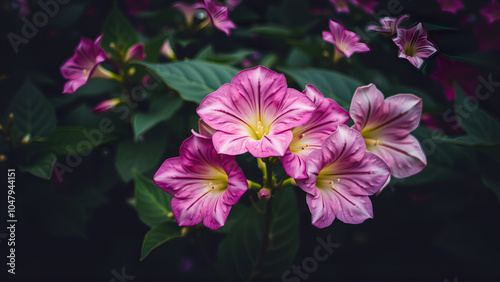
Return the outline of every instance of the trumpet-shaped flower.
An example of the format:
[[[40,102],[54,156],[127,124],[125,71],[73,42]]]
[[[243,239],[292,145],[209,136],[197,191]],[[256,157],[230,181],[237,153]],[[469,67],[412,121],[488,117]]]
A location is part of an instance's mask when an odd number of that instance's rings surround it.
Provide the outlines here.
[[[307,193],[306,199],[312,216],[312,224],[319,228],[327,227],[337,218],[345,223],[358,224],[369,218],[373,217],[372,205],[368,196],[372,195],[381,189],[388,179],[390,174],[388,166],[378,156],[366,151],[365,143],[359,132],[341,124],[322,144],[321,149],[313,151],[307,158],[307,166],[308,178],[296,180],[298,186]]]
[[[481,14],[483,15],[490,24],[498,20],[500,20],[500,3],[495,0],[491,0],[487,7],[484,8],[480,10]]]
[[[421,22],[417,24],[417,25],[409,29],[397,29],[397,37],[392,39],[399,48],[399,57],[407,59],[411,63],[416,67],[420,68],[423,63],[423,59],[428,58],[438,50],[435,47],[431,42],[427,40],[427,33]]]
[[[220,6],[216,4],[214,0],[204,0],[204,7],[208,14],[210,21],[214,27],[222,31],[228,35],[230,34],[230,29],[236,28],[235,24],[228,18],[228,8],[224,6]]]
[[[101,35],[93,42],[92,40],[82,37],[80,43],[77,47],[74,55],[61,66],[61,72],[64,78],[69,79],[69,81],[65,84],[63,93],[72,93],[87,82],[92,77],[109,77],[106,74],[104,69],[100,69],[98,66],[101,62],[105,61],[106,57],[104,50],[100,47]]]
[[[330,2],[334,5],[337,12],[340,13],[349,13],[349,7],[347,1],[348,0],[330,0]]]
[[[456,14],[458,10],[465,8],[460,0],[437,0],[437,1],[441,7],[441,10],[447,12],[454,14]]]
[[[186,22],[188,26],[191,26],[193,22],[195,14],[199,9],[203,9],[204,7],[205,6],[201,3],[195,3],[191,5],[187,4],[183,2],[174,2],[172,6],[176,8],[182,12],[184,14]]]
[[[334,100],[326,98],[312,85],[307,85],[303,93],[314,102],[317,108],[309,121],[305,125],[292,128],[293,139],[289,147],[284,156],[280,159],[283,165],[285,172],[291,177],[297,179],[307,178],[306,160],[308,155],[315,150],[320,149],[323,142],[328,136],[336,130],[338,125],[347,123],[349,116],[348,112],[339,106]]]
[[[366,52],[370,50],[368,46],[364,43],[359,42],[360,37],[356,35],[356,33],[344,29],[344,27],[339,23],[331,20],[329,25],[330,31],[323,31],[322,35],[324,41],[331,43],[335,45],[336,49],[349,58],[354,52]]]
[[[114,98],[112,99],[111,99],[103,101],[96,106],[93,110],[94,113],[103,113],[108,111],[113,108],[117,105],[121,103],[123,100],[119,98]]]
[[[285,76],[258,65],[257,67],[241,71],[233,78],[231,83],[222,85],[219,89],[205,97],[197,110],[200,117],[210,126],[216,130],[213,136],[213,142],[216,149],[220,154],[236,155],[250,152],[254,157],[261,158],[284,155],[293,138],[291,128],[303,125],[310,119],[316,107],[310,99],[295,89],[287,88]]]
[[[370,25],[365,28],[368,30],[372,30],[377,31],[383,34],[387,34],[388,36],[392,36],[396,34],[399,26],[401,22],[409,18],[409,16],[408,15],[404,15],[398,18],[389,17],[385,17],[380,19],[381,26]]]
[[[213,230],[217,229],[224,225],[232,206],[237,203],[248,187],[247,181],[241,169],[236,165],[235,156],[219,155],[214,148],[210,138],[194,135],[184,141],[180,149],[180,157],[171,158],[166,160],[157,171],[153,179],[157,186],[174,196],[171,202],[172,211],[179,226],[190,226],[195,225],[203,221],[204,225]]]
[[[421,171],[426,165],[426,157],[417,139],[409,133],[417,128],[420,121],[422,106],[422,100],[411,94],[400,94],[392,96],[384,100],[383,94],[372,84],[367,86],[359,87],[355,92],[352,99],[350,111],[351,117],[355,123],[353,128],[359,131],[365,140],[367,150],[382,158],[387,165],[391,168],[392,175],[397,178],[404,178],[415,174]]]
[[[145,54],[144,44],[140,43],[137,43],[128,48],[125,57],[125,62],[127,62],[133,60],[141,60],[145,59],[146,55]]]

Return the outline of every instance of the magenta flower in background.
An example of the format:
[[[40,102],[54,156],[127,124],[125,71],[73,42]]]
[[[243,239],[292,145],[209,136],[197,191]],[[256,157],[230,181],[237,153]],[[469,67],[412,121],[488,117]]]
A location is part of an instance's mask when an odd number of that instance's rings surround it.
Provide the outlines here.
[[[344,29],[344,27],[339,23],[331,20],[329,25],[330,31],[323,31],[322,36],[324,41],[328,42],[333,44],[339,52],[348,57],[350,57],[353,53],[358,52],[366,52],[370,50],[368,46],[364,43],[359,42],[360,37],[356,35],[356,33]]]
[[[350,110],[350,115],[354,122],[353,128],[360,132],[365,140],[367,150],[377,155],[390,167],[392,175],[397,178],[405,178],[420,172],[426,165],[426,157],[417,139],[409,134],[419,126],[422,109],[422,100],[414,95],[410,94],[398,94],[390,97],[384,100],[384,95],[372,84],[367,86],[359,87],[355,92],[352,99]]]
[[[213,230],[217,229],[224,225],[232,206],[237,203],[240,198],[248,188],[248,184],[243,172],[237,165],[234,156],[219,155],[213,146],[212,141],[209,137],[193,135],[184,141],[180,148],[180,157],[171,158],[166,160],[157,171],[153,178],[157,186],[174,196],[171,202],[172,211],[179,226],[193,226],[203,221],[204,225]]]
[[[462,4],[461,0],[436,0],[439,4],[441,6],[441,10],[447,12],[449,12],[453,14],[456,14],[458,10],[460,10],[464,8],[463,4]]]
[[[172,60],[176,60],[177,59],[174,51],[170,43],[170,39],[166,39],[162,45],[161,50],[160,48],[160,53],[166,57]]]
[[[312,152],[307,159],[307,168],[308,178],[296,180],[298,186],[307,193],[306,199],[312,216],[312,224],[319,228],[327,227],[337,218],[345,223],[358,224],[373,216],[373,212],[371,202],[368,196],[374,194],[381,189],[389,177],[390,173],[388,166],[378,156],[366,151],[366,144],[359,132],[341,124],[323,143],[320,149]]]
[[[366,27],[366,30],[373,30],[385,34],[389,36],[392,36],[396,34],[398,29],[401,22],[409,18],[409,15],[404,15],[398,18],[389,17],[385,17],[380,19],[381,26],[370,25]]]
[[[378,5],[378,1],[372,0],[350,0],[353,5],[357,6],[362,9],[366,12],[373,15],[375,7]]]
[[[291,128],[303,125],[310,119],[316,107],[310,99],[295,89],[287,88],[285,76],[258,65],[257,67],[241,71],[233,78],[231,83],[222,85],[219,89],[205,97],[197,110],[200,117],[210,126],[216,130],[213,136],[213,142],[216,149],[220,154],[236,155],[250,152],[254,157],[261,158],[284,155],[293,138]]]
[[[204,7],[205,6],[201,3],[195,3],[191,5],[187,4],[183,2],[174,2],[171,7],[174,7],[181,11],[184,15],[186,20],[187,26],[191,26],[193,22],[195,13],[199,10],[197,9],[203,9]]]
[[[334,5],[337,12],[340,13],[349,13],[350,10],[349,9],[348,5],[347,0],[330,0],[330,2]]]
[[[229,10],[230,11],[234,10],[242,1],[243,0],[225,0],[225,3]]]
[[[347,123],[349,116],[348,112],[339,106],[334,100],[326,98],[312,85],[307,85],[303,93],[314,102],[317,108],[309,121],[305,124],[292,129],[293,139],[289,147],[284,156],[280,158],[286,173],[291,177],[297,179],[307,178],[306,160],[308,155],[315,150],[320,149],[323,142],[330,134],[336,130],[338,125]]]
[[[130,13],[128,14],[135,15],[144,11],[147,10],[148,6],[149,6],[150,0],[126,0],[126,3],[128,7],[128,12]]]
[[[61,72],[64,78],[69,79],[69,81],[65,84],[63,93],[74,93],[77,89],[83,85],[92,77],[110,77],[97,66],[102,62],[105,61],[106,57],[104,50],[100,47],[101,35],[93,42],[92,40],[82,37],[80,43],[77,47],[74,55],[61,66]]]
[[[111,99],[103,101],[96,106],[93,110],[94,113],[102,113],[106,112],[111,109],[123,101],[119,98],[114,98],[112,99]]]
[[[133,60],[142,60],[146,58],[145,49],[144,44],[140,43],[137,43],[132,46],[128,48],[127,53],[126,51],[125,62],[127,62]]]
[[[29,5],[28,7],[27,0],[17,0],[15,1],[19,6],[19,11],[18,9],[19,17],[20,18],[27,16],[30,12]]]
[[[480,10],[481,13],[486,19],[490,24],[500,19],[500,3],[496,0],[491,0],[488,5],[488,6]]]
[[[437,57],[437,68],[430,76],[435,80],[441,83],[446,97],[450,101],[455,100],[455,95],[454,84],[457,83],[465,92],[468,96],[474,96],[475,88],[478,83],[477,77],[481,74],[476,68],[459,61],[453,61],[441,56]]]
[[[208,14],[210,21],[214,27],[222,31],[228,35],[230,34],[230,29],[236,28],[235,24],[228,18],[228,8],[224,6],[220,6],[215,4],[214,0],[204,0],[204,7]]]
[[[399,48],[399,57],[404,58],[410,61],[415,67],[420,68],[423,63],[424,59],[429,57],[437,51],[436,47],[429,41],[427,39],[427,33],[421,22],[417,24],[417,25],[409,29],[397,29],[397,37],[392,39]]]

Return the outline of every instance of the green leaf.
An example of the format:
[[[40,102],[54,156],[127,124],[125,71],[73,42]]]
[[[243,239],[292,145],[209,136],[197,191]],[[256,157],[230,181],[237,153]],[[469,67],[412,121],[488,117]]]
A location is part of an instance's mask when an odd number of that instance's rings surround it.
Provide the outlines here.
[[[53,167],[56,161],[56,157],[54,154],[49,153],[38,156],[27,164],[19,164],[19,168],[24,171],[26,171],[34,175],[44,179],[50,179],[52,172]]]
[[[238,71],[234,68],[224,65],[200,61],[187,61],[181,62],[162,64],[157,64],[142,62],[135,63],[146,67],[150,73],[157,76],[172,88],[178,91],[181,97],[185,100],[200,103],[205,96],[213,92],[225,83],[229,83]]]
[[[115,51],[109,46],[112,42],[115,46],[116,50],[118,50],[124,55],[129,47],[133,45],[138,42],[138,39],[136,31],[123,14],[121,13],[115,4],[112,10],[104,22],[103,27],[103,36],[101,42],[101,46],[107,53],[111,54],[115,54]]]
[[[307,84],[311,84],[317,88],[325,97],[334,99],[341,106],[345,108],[349,108],[350,102],[355,91],[359,87],[363,85],[363,83],[349,76],[337,72],[319,69],[297,69],[281,68],[279,69],[291,77],[304,89]]]
[[[170,202],[172,198],[172,196],[160,188],[151,180],[145,177],[137,171],[134,172],[136,208],[140,218],[146,225],[153,227],[168,221],[174,221],[166,216],[171,212]]]
[[[35,88],[29,80],[27,80],[14,96],[10,103],[6,113],[5,120],[6,120],[9,113],[14,113],[14,131],[21,139],[28,134],[33,138],[47,135],[50,132],[57,126],[57,123],[55,111],[46,98],[39,90]]]
[[[27,146],[27,150],[33,154],[40,152],[50,152],[60,156],[72,153],[87,154],[89,150],[91,150],[101,145],[112,141],[116,139],[116,136],[105,134],[101,131],[97,129],[88,129],[81,127],[59,127],[46,136],[41,138],[36,139]]]
[[[166,148],[167,140],[165,132],[154,132],[152,131],[150,135],[146,136],[143,141],[137,142],[130,140],[125,140],[118,144],[115,161],[115,166],[122,179],[126,182],[130,181],[133,177],[133,170],[134,168],[141,173],[154,168],[157,167]]]
[[[474,103],[473,98],[467,97],[462,89],[457,85],[455,85],[456,101],[455,109],[462,109],[455,114],[461,127],[468,133],[469,137],[464,140],[470,143],[497,144],[500,140],[500,122],[486,112],[479,108],[477,108],[477,102]]]
[[[292,263],[298,249],[299,241],[299,219],[298,210],[295,205],[295,197],[293,189],[285,189],[275,195],[273,209],[273,218],[270,228],[270,245],[268,250],[264,254],[261,266],[259,268],[255,279],[273,280],[279,278],[284,271],[289,268]],[[231,231],[221,243],[219,247],[219,264],[230,280],[248,280],[252,274],[256,263],[263,233],[264,221],[264,216],[256,212],[254,208],[249,208],[243,218],[236,224],[232,227]]]
[[[176,238],[181,237],[181,228],[174,222],[165,222],[162,224],[152,228],[145,236],[142,247],[141,254],[141,260],[144,260],[148,256],[151,251],[159,246],[172,239]]]
[[[164,96],[156,96],[152,98],[151,102],[151,106],[148,112],[144,113],[138,113],[134,115],[132,119],[135,139],[137,139],[139,136],[152,128],[161,121],[165,121],[172,117],[172,115],[179,110],[182,105],[183,100],[177,97],[168,97]]]
[[[444,26],[433,24],[427,23],[423,23],[426,30],[429,31],[458,31],[458,29],[456,28]]]
[[[290,38],[295,36],[296,35],[292,30],[287,27],[278,25],[265,25],[261,26],[257,26],[250,29],[251,32],[259,33],[260,34],[269,36],[273,38]]]

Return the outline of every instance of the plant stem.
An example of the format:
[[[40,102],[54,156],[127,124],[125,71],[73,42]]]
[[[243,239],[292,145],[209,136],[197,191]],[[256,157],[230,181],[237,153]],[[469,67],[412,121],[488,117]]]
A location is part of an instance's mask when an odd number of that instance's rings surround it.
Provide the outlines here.
[[[270,227],[272,220],[272,210],[273,198],[271,197],[266,204],[265,220],[264,225],[263,235],[261,241],[259,252],[259,255],[251,275],[249,281],[252,281],[259,273],[259,269],[262,263],[264,255],[269,246],[269,239]]]

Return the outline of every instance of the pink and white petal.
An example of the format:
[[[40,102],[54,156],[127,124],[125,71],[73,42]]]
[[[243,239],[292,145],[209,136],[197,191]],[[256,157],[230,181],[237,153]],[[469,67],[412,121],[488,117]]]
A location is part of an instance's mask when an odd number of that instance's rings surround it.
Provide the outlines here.
[[[242,154],[248,151],[246,143],[250,140],[254,140],[245,132],[241,132],[241,134],[228,133],[217,130],[212,137],[213,144],[215,148],[219,154],[236,155]]]
[[[322,32],[322,37],[324,41],[334,44],[335,44],[335,41],[331,32],[325,31]]]
[[[136,60],[141,60],[145,59],[146,55],[145,54],[144,44],[140,43],[137,43],[130,47],[127,51],[126,58],[125,56],[125,61]]]
[[[278,101],[272,105],[266,105],[266,114],[271,113],[275,113],[271,126],[270,133],[277,133],[288,130],[292,128],[306,124],[312,117],[316,109],[315,104],[306,96],[294,89],[288,88],[286,92],[286,95],[282,101]],[[281,103],[277,108],[276,112],[272,112],[277,103]],[[288,145],[291,141],[291,138],[288,143]]]
[[[323,151],[323,167],[327,166],[336,162],[340,163],[345,162],[353,163],[363,160],[366,150],[366,145],[363,138],[359,132],[348,127],[346,125],[340,124],[335,132],[334,132],[323,142],[321,150]]]
[[[315,150],[308,155],[306,163],[307,168],[307,172],[308,178],[302,179],[296,179],[297,185],[306,193],[315,195],[318,189],[316,186],[317,177],[322,169],[326,165],[324,161],[323,152],[322,150]]]
[[[289,150],[287,150],[285,154],[280,158],[280,160],[287,175],[295,179],[304,179],[308,177],[306,163],[308,154],[314,149],[310,149],[307,154],[301,153],[304,151],[301,151],[294,153]]]
[[[180,157],[174,157],[176,158],[171,158],[164,161],[154,176],[153,179],[156,185],[171,195],[175,195],[177,192],[188,184],[194,181],[186,170],[182,164],[182,161]]]
[[[205,200],[203,209],[205,213],[203,217],[203,222],[205,226],[213,230],[216,230],[225,225],[226,220],[231,209],[231,206],[224,203],[222,199],[222,194],[219,194],[214,191],[207,194],[207,198]]]
[[[383,159],[386,164],[391,168],[391,174],[397,178],[405,178],[420,172],[427,164],[425,155],[417,139],[411,135],[407,135],[406,137],[393,139],[388,136],[380,140],[381,144],[374,146],[369,146],[368,150]]]
[[[198,122],[199,128],[199,134],[200,134],[207,137],[212,137],[216,130],[215,129],[211,127],[205,122],[200,118]]]
[[[422,99],[412,94],[398,94],[387,98],[384,102],[387,108],[387,114],[381,121],[383,124],[378,127],[377,130],[382,135],[388,135],[405,136],[418,127],[421,118],[422,106]]]
[[[327,227],[331,225],[335,219],[339,204],[336,197],[329,193],[323,193],[317,189],[314,194],[306,194],[306,201],[309,207],[311,214],[311,221],[314,226],[318,228],[323,228]]]
[[[353,96],[351,103],[350,111],[350,115],[355,123],[353,128],[359,131],[367,127],[372,126],[377,122],[387,113],[384,107],[384,95],[377,89],[375,85],[369,84],[370,85],[359,87],[357,88]]]
[[[369,218],[373,218],[373,213],[372,204],[368,196],[359,195],[341,194],[336,190],[329,193],[334,193],[334,195],[337,199],[339,206],[337,209],[336,217],[343,222],[349,224],[359,224],[363,222]]]
[[[332,20],[330,20],[329,25],[330,30],[332,34],[334,41],[337,41],[344,37],[344,32],[345,30],[343,26],[339,23]]]
[[[291,130],[286,130],[286,131],[264,135],[260,140],[256,140],[252,138],[248,138],[246,145],[247,150],[256,158],[264,158],[272,156],[283,156],[288,148],[293,138],[293,134]]]
[[[85,78],[83,79],[79,79],[69,80],[69,81],[65,83],[63,93],[73,93],[79,88],[84,85],[87,81],[87,79]]]

